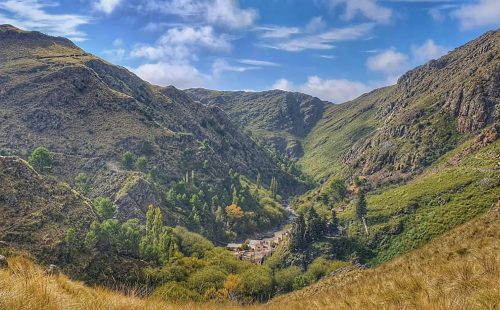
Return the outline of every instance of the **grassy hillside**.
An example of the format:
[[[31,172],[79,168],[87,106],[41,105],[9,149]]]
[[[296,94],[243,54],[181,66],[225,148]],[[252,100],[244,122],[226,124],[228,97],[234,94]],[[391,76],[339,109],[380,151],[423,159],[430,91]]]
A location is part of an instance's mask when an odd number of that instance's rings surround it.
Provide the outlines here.
[[[173,309],[362,309],[384,308],[389,309],[497,309],[500,305],[500,291],[497,285],[500,281],[500,215],[500,205],[496,208],[434,240],[422,248],[373,269],[367,270],[358,270],[346,269],[306,289],[276,298],[268,304],[243,307],[233,304],[204,303],[184,304],[170,303],[149,298],[136,297],[141,293],[132,289],[125,295],[98,288],[90,288],[70,280],[64,276],[45,276],[41,269],[23,257],[14,257],[9,260],[10,268],[0,270],[0,283],[2,290],[0,297],[0,308],[5,309]]]

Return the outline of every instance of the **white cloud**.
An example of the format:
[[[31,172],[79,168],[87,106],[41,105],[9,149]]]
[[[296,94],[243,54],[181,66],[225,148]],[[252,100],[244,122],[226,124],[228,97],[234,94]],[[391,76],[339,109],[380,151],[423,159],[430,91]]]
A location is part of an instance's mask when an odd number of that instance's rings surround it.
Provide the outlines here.
[[[381,73],[385,76],[385,84],[394,84],[401,75],[412,67],[420,65],[432,59],[436,59],[446,54],[450,49],[436,44],[433,40],[429,39],[420,45],[411,45],[411,54],[409,55],[399,52],[393,47],[378,53],[373,56],[368,58],[366,65],[369,70]]]
[[[122,0],[99,0],[94,3],[94,8],[99,11],[106,13],[104,14],[109,14],[113,12],[120,4]]]
[[[185,26],[183,27],[177,27],[169,29],[159,40],[159,43],[165,45],[193,45],[202,46],[210,49],[223,51],[227,51],[231,49],[231,44],[227,41],[225,37],[221,35],[217,36],[214,32],[211,26],[194,27],[190,26]]]
[[[439,45],[435,44],[433,40],[429,39],[420,46],[412,46],[412,53],[414,58],[414,62],[421,64],[426,62],[432,59],[436,59],[446,54],[449,49]]]
[[[260,67],[252,66],[237,66],[231,65],[226,61],[222,59],[216,59],[212,65],[212,72],[214,76],[218,76],[222,73],[226,71],[233,72],[247,72],[245,71],[260,69]]]
[[[277,80],[272,87],[274,89],[279,89],[289,91],[296,91],[306,93],[317,97],[321,99],[330,101],[336,103],[341,103],[355,98],[373,89],[379,85],[375,84],[371,85],[360,82],[344,79],[322,79],[317,76],[309,76],[305,84],[296,85],[288,80],[284,79]]]
[[[272,25],[274,26],[256,27],[255,30],[259,31],[263,31],[260,37],[266,39],[279,39],[288,38],[293,35],[296,34],[300,33],[300,29],[296,27],[288,27],[276,26]]]
[[[205,87],[211,78],[201,73],[194,67],[189,64],[185,63],[156,62],[158,63],[151,63],[140,65],[139,67],[130,69],[143,79],[153,84],[163,86],[173,85],[178,88]]]
[[[87,16],[74,14],[54,14],[47,11],[50,7],[58,6],[58,3],[49,3],[36,0],[9,0],[5,1],[0,1],[0,24],[11,24],[23,29],[40,31],[55,36],[63,36],[77,42],[86,40],[86,34],[78,29],[81,26],[89,23],[91,19]],[[6,17],[5,12],[11,16],[12,17]]]
[[[103,51],[103,52],[109,59],[110,60],[114,62],[119,62],[123,60],[125,58],[126,54],[126,50],[123,48],[116,48],[114,49],[108,49]]]
[[[196,58],[195,50],[200,47],[218,51],[227,52],[231,49],[231,45],[224,35],[216,35],[211,26],[194,27],[192,26],[184,26],[180,27],[175,27],[168,30],[160,37],[154,45],[140,44],[135,46],[130,53],[131,57],[145,58],[154,61],[167,59],[176,60],[183,60]]]
[[[166,14],[177,15],[189,20],[196,19],[200,19],[207,23],[225,26],[231,28],[242,28],[252,26],[258,15],[256,10],[250,8],[246,9],[241,9],[237,0],[153,0],[149,0],[144,7],[149,10],[162,12]]]
[[[339,6],[344,6],[345,10],[342,17],[346,20],[351,20],[359,15],[363,16],[368,19],[381,23],[388,23],[392,17],[393,13],[391,9],[378,5],[376,0],[330,0],[330,4],[332,8]]]
[[[366,23],[364,24],[341,28],[332,28],[316,34],[303,35],[295,36],[291,38],[271,40],[264,40],[263,46],[276,49],[295,52],[311,49],[322,50],[333,49],[334,47],[333,43],[336,42],[354,40],[363,38],[370,34],[375,24]]]
[[[242,59],[238,61],[241,62],[239,63],[250,65],[262,67],[275,67],[280,66],[279,64],[272,62],[260,60],[248,59]]]
[[[317,17],[313,17],[306,26],[305,29],[305,31],[311,33],[315,33],[321,31],[322,31],[327,28],[327,25],[323,18],[324,17],[318,16]]]
[[[383,73],[388,76],[398,76],[409,68],[409,60],[408,56],[402,53],[398,52],[393,48],[391,48],[384,51],[373,56],[368,58],[367,62],[367,66],[370,70]]]
[[[452,12],[452,16],[460,20],[460,26],[462,30],[472,29],[485,26],[496,26],[500,25],[500,0],[479,0],[475,2],[477,3],[463,5],[458,9],[457,9]]]

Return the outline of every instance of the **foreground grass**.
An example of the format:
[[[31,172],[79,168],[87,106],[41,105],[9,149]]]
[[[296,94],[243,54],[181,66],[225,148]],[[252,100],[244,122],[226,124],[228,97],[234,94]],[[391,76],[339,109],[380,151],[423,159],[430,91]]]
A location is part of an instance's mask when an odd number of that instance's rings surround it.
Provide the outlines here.
[[[182,304],[168,303],[150,298],[139,298],[133,290],[125,295],[101,288],[90,288],[80,283],[72,281],[63,275],[55,276],[47,276],[27,258],[15,257],[9,259],[10,269],[0,270],[0,309],[196,309],[355,309],[500,309],[500,225],[500,202],[494,209],[434,240],[422,248],[413,251],[390,262],[368,270],[345,270],[303,290],[279,297],[264,305],[256,305],[244,307],[233,304],[201,303],[197,304]]]

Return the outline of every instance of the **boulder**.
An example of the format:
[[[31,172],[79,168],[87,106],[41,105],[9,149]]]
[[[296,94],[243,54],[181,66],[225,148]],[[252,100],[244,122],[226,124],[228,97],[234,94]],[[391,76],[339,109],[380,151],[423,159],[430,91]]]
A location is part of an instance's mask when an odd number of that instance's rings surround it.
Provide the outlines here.
[[[58,267],[55,265],[51,264],[45,271],[44,274],[48,276],[55,276],[59,275],[60,272]]]
[[[0,269],[8,268],[8,262],[6,257],[1,255],[0,256]]]

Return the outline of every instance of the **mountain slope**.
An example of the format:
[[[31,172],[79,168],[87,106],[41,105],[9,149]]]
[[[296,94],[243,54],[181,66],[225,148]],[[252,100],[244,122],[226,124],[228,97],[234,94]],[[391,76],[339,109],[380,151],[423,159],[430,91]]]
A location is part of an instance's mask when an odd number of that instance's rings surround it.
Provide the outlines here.
[[[65,271],[74,276],[81,276],[83,270],[93,257],[87,253],[80,252],[77,259],[71,261],[64,259],[67,255],[65,244],[66,233],[70,228],[74,229],[77,242],[82,244],[90,224],[97,218],[90,204],[82,197],[67,185],[52,179],[43,177],[36,172],[24,161],[15,157],[0,157],[0,240],[6,243],[11,248],[29,253],[38,259],[40,263],[49,264],[58,263]]]
[[[410,71],[401,77],[396,85],[376,90],[345,104],[330,107],[325,111],[325,115],[304,140],[305,155],[300,161],[306,172],[318,178],[333,175],[341,176],[364,175],[375,184],[405,180],[420,172],[444,154],[488,125],[500,121],[500,30],[489,32],[442,57]]]
[[[217,106],[224,110],[233,120],[249,131],[255,136],[282,153],[287,153],[290,157],[297,158],[303,155],[301,139],[309,133],[312,128],[321,118],[325,109],[332,104],[308,95],[277,90],[260,92],[226,91],[218,91],[202,89],[188,89],[184,91],[193,99],[205,104]]]
[[[254,180],[260,172],[264,184],[269,184],[273,176],[279,180],[282,193],[287,194],[301,189],[300,185],[293,176],[278,169],[274,161],[234,124],[227,117],[221,109],[193,102],[186,94],[172,87],[163,88],[151,85],[123,68],[112,65],[80,49],[67,39],[51,37],[37,32],[26,32],[4,24],[0,30],[0,151],[5,154],[23,156],[39,146],[45,146],[51,153],[55,162],[52,173],[70,184],[81,171],[87,173],[90,187],[89,197],[104,196],[116,198],[120,217],[128,218],[143,214],[149,204],[160,204],[163,199],[163,190],[171,183],[196,174],[196,181],[217,185],[223,184],[231,169]],[[122,155],[130,151],[135,158],[146,156],[146,166],[142,172],[124,169],[119,163]],[[180,217],[173,214],[170,218]]]

